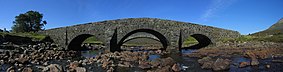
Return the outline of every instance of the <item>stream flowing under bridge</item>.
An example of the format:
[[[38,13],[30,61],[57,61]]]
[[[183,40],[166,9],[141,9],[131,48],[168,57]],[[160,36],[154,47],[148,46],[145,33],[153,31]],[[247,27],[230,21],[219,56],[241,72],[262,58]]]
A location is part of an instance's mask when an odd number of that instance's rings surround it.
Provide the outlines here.
[[[181,47],[186,38],[190,36],[194,37],[199,43],[200,44],[195,45],[192,47],[187,47],[189,48],[202,47],[216,42],[223,38],[235,38],[240,36],[239,32],[235,31],[218,28],[209,26],[195,24],[191,23],[183,22],[168,20],[153,18],[129,18],[125,19],[121,19],[104,21],[77,25],[57,28],[47,30],[38,32],[40,34],[44,34],[50,36],[50,37],[55,43],[59,44],[59,46],[67,48],[70,50],[81,50],[81,44],[88,38],[93,36],[104,44],[105,44],[108,49],[112,52],[117,51],[121,51],[121,45],[122,45],[126,42],[132,39],[143,38],[150,38],[160,42],[162,45],[164,50],[177,49]]]

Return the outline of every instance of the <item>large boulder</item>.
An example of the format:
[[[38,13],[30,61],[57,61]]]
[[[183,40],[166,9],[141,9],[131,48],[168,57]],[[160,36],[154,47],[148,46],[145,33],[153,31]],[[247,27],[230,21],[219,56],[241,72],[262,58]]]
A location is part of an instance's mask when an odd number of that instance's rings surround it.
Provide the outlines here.
[[[139,64],[139,68],[144,69],[150,69],[151,67],[151,66],[148,62],[140,61]]]
[[[23,54],[22,54],[19,56],[21,57],[14,59],[20,63],[27,63],[29,60],[29,58]]]
[[[51,65],[47,66],[48,67],[50,72],[63,72],[63,70],[62,66],[61,66],[57,64],[49,64]]]
[[[251,64],[248,62],[240,62],[239,65],[240,68],[245,67]]]
[[[214,71],[225,70],[226,70],[230,68],[230,60],[226,59],[218,58],[214,63],[212,68],[213,68]]]
[[[181,70],[181,69],[180,65],[176,64],[175,63],[172,67],[172,70],[175,72],[180,72]]]
[[[23,69],[22,72],[33,72],[33,70],[31,68],[27,67]]]
[[[201,65],[205,63],[206,62],[212,61],[212,58],[208,57],[203,57],[203,58],[198,60],[198,64],[199,62]]]
[[[201,68],[204,69],[211,69],[213,65],[214,62],[212,61],[205,61],[207,62],[203,62]]]
[[[162,66],[171,66],[175,64],[177,62],[173,61],[175,60],[170,57],[166,57],[168,58],[162,59],[161,67]]]
[[[251,61],[251,65],[254,66],[258,65],[259,63],[260,62],[256,59],[252,59]]]
[[[74,70],[76,70],[76,72],[86,72],[86,68],[82,67],[78,67]]]
[[[80,63],[78,62],[72,62],[71,64],[70,62],[69,68],[73,69],[77,69],[75,68],[79,67]]]

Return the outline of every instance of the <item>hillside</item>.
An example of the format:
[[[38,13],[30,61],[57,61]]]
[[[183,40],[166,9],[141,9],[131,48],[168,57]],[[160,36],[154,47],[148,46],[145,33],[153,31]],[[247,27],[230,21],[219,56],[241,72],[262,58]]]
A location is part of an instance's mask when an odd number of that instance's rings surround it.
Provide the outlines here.
[[[283,18],[280,19],[280,20],[267,29],[263,31],[258,32],[250,35],[252,37],[251,40],[262,41],[277,42],[278,42],[282,43],[283,41]]]
[[[283,18],[280,19],[280,20],[267,29],[263,31],[258,32],[251,35],[260,36],[272,35],[276,35],[283,34]]]

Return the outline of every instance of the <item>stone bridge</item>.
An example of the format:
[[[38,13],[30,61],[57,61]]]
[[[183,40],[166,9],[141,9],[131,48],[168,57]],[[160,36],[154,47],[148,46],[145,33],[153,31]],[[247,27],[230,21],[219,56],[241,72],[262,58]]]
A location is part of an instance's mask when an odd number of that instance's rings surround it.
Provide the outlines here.
[[[195,24],[191,23],[183,22],[168,20],[153,18],[129,18],[125,19],[122,19],[103,21],[91,23],[77,25],[58,28],[51,29],[39,32],[37,33],[48,35],[55,43],[59,44],[59,46],[67,48],[73,50],[80,50],[81,46],[81,43],[86,39],[92,36],[95,36],[98,40],[103,42],[106,46],[108,48],[110,48],[110,51],[119,51],[121,45],[130,39],[136,38],[141,36],[134,37],[136,36],[134,35],[140,35],[145,33],[152,36],[144,36],[146,37],[150,37],[153,39],[157,39],[163,44],[164,48],[171,49],[180,48],[185,39],[191,36],[193,37],[201,43],[206,45],[211,44],[218,41],[222,38],[235,38],[240,36],[240,34],[236,31],[229,30],[208,26]]]

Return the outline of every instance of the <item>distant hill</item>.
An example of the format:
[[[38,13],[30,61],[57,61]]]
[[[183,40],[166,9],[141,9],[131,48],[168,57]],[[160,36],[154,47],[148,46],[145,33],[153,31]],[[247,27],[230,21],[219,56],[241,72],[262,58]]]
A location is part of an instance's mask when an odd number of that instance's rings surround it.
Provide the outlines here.
[[[251,35],[260,36],[272,35],[276,35],[283,34],[283,18],[280,19],[280,20],[267,29],[263,31],[258,32]]]

